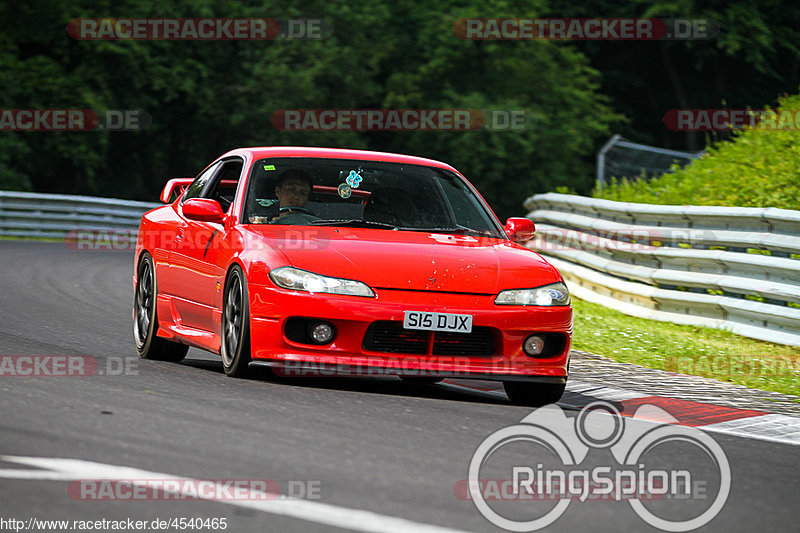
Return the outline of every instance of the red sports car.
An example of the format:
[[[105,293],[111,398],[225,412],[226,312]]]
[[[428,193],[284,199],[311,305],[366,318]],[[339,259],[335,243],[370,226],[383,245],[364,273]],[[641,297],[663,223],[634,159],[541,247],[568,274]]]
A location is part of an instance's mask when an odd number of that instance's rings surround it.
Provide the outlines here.
[[[448,377],[500,380],[512,402],[536,406],[559,400],[566,384],[572,319],[569,294],[558,271],[538,254],[519,244],[533,236],[534,224],[526,218],[510,218],[503,227],[480,194],[458,171],[443,162],[389,153],[323,148],[268,147],[231,150],[206,167],[195,179],[170,179],[160,198],[168,204],[144,213],[139,230],[134,267],[134,338],[141,358],[180,361],[192,345],[221,355],[224,370],[229,376],[242,377],[255,366],[266,366],[283,375],[391,374],[409,381],[434,383]]]

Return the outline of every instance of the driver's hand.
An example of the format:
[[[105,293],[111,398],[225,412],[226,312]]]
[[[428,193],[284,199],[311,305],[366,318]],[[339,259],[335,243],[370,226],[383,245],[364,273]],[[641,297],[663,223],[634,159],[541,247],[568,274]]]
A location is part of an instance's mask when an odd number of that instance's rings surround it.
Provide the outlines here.
[[[269,220],[274,221],[291,213],[291,210],[280,210],[278,211],[280,212]]]

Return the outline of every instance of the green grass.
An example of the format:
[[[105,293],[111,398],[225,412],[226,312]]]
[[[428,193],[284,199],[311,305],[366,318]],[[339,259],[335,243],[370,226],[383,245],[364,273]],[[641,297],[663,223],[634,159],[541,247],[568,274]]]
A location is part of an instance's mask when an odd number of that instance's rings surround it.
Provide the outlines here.
[[[573,298],[574,330],[571,348],[605,356],[614,360],[662,370],[702,376],[759,389],[800,396],[800,348],[758,341],[716,329],[681,325],[633,317],[599,305]]]
[[[800,210],[800,130],[794,129],[777,130],[745,129],[735,133],[731,141],[713,142],[703,156],[682,169],[673,166],[673,172],[650,179],[612,179],[608,185],[593,191],[595,197],[618,201],[667,205],[705,205],[755,207],[773,207]],[[780,108],[793,115],[795,110],[800,108],[800,94],[779,98]]]

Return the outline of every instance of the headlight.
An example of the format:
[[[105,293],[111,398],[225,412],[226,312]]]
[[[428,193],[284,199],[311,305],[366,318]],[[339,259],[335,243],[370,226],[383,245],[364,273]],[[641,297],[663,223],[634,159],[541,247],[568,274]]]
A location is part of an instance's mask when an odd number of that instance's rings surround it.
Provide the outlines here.
[[[500,305],[523,305],[546,306],[566,306],[570,304],[570,299],[568,290],[564,283],[560,282],[531,289],[516,289],[501,291],[495,300],[495,304]]]
[[[370,297],[375,296],[372,290],[365,284],[358,281],[324,276],[292,267],[280,267],[269,272],[269,276],[276,285],[285,289],[336,294]]]

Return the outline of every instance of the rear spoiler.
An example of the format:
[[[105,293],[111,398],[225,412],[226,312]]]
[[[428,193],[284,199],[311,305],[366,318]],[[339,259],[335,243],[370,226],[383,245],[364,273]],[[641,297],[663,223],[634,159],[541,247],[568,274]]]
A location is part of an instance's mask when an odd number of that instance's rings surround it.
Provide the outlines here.
[[[186,188],[193,182],[194,178],[188,177],[171,178],[166,184],[160,195],[160,200],[165,203],[169,203],[176,198],[172,195],[177,192],[179,196]]]

